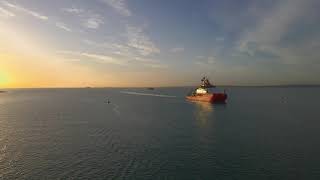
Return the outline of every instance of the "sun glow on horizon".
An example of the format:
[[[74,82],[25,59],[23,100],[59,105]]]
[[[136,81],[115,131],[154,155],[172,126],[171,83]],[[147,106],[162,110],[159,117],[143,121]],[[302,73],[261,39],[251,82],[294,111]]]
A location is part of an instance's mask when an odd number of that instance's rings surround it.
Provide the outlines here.
[[[148,72],[130,71],[118,72],[118,71],[108,67],[108,60],[106,63],[104,57],[99,57],[99,59],[90,59],[92,56],[79,59],[67,58],[56,52],[57,48],[47,47],[48,41],[43,37],[35,35],[34,32],[22,31],[9,23],[7,24],[0,22],[0,87],[3,88],[33,88],[56,87],[126,87],[130,86],[134,87],[145,86],[153,86],[157,84],[164,85],[167,78],[165,77],[158,77],[158,82],[149,82],[147,78],[151,76],[156,77],[160,74],[156,71]],[[99,64],[108,68],[105,70],[97,70],[96,67]],[[80,59],[87,64],[96,63],[95,67],[86,65],[79,63]],[[140,79],[139,82],[133,80],[135,79]]]
[[[7,86],[9,82],[9,80],[7,76],[8,75],[6,75],[2,72],[0,70],[0,87],[5,86]]]

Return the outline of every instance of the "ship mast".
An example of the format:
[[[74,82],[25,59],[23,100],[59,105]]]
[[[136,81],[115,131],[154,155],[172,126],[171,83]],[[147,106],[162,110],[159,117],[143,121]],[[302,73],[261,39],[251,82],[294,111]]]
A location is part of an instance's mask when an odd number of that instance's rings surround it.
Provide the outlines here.
[[[202,84],[201,85],[202,88],[211,88],[215,87],[215,86],[211,84],[207,77],[204,76],[201,80]]]

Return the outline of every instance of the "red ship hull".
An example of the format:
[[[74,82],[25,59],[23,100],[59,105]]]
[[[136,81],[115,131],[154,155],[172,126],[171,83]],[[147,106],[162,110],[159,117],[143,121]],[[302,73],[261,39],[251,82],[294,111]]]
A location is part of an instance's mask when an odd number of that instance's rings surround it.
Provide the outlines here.
[[[223,93],[210,93],[206,94],[200,94],[188,96],[186,98],[189,100],[195,101],[199,101],[215,103],[225,103],[227,99],[227,94]]]

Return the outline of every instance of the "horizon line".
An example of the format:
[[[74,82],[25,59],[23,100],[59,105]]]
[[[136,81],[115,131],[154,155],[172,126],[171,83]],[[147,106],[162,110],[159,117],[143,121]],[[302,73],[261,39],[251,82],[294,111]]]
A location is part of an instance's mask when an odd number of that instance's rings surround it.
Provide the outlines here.
[[[75,86],[71,87],[57,86],[56,87],[52,86],[48,86],[40,87],[42,86],[36,87],[0,87],[0,91],[2,89],[87,89],[85,88],[89,89],[93,88],[97,89],[102,88],[151,88],[170,88],[189,87],[196,87],[199,85],[180,85],[176,86]],[[316,86],[320,86],[320,84],[272,84],[270,85],[216,85],[216,87],[305,87]]]

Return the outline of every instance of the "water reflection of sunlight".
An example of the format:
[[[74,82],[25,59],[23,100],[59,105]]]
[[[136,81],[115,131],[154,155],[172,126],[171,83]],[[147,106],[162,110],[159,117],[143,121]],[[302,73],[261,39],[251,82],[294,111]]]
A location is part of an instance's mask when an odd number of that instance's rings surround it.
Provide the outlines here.
[[[196,101],[194,102],[195,108],[194,114],[196,119],[201,125],[202,126],[206,125],[210,116],[213,112],[213,104],[206,102],[200,102]]]

